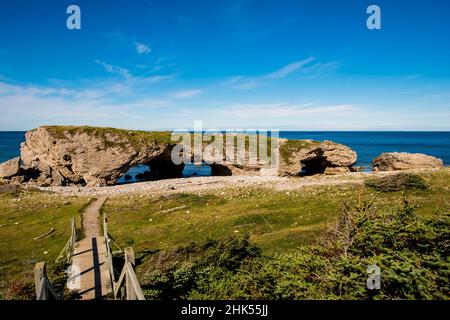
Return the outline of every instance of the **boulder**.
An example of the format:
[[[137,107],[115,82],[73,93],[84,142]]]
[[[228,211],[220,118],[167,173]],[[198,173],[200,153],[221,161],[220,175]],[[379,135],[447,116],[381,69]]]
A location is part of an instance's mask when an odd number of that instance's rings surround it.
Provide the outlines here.
[[[290,176],[301,175],[306,175],[322,173],[329,174],[338,174],[353,171],[353,167],[357,160],[357,153],[347,146],[330,141],[318,142],[307,140],[289,140],[282,143],[281,148],[281,154],[280,175]]]
[[[19,174],[20,172],[20,157],[17,157],[0,164],[0,178],[10,178]]]
[[[442,160],[438,158],[431,156],[423,154],[417,153],[414,154],[410,153],[402,153],[395,152],[391,153],[384,153],[377,157],[372,162],[373,171],[392,171],[414,169],[435,169],[442,168],[444,165]]]
[[[61,186],[65,185],[65,179],[62,175],[58,170],[54,170],[52,174],[52,178],[50,179],[49,183],[54,186]]]
[[[12,178],[11,176],[10,183],[12,184],[19,185],[23,183],[24,181],[24,177],[22,176],[13,176]]]
[[[347,173],[353,171],[348,167],[326,167],[324,173],[324,174],[329,175],[333,175]]]
[[[0,194],[3,193],[14,193],[18,191],[19,190],[19,186],[16,184],[0,184]]]

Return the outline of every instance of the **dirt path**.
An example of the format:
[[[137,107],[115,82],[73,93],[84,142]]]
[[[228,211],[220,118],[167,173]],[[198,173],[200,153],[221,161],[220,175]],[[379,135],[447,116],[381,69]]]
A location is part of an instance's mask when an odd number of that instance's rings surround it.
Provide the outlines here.
[[[111,290],[111,282],[108,264],[106,241],[104,237],[100,236],[100,229],[99,220],[100,210],[107,197],[102,197],[89,204],[82,214],[82,225],[85,235],[83,240],[76,242],[74,252],[72,263],[73,270],[72,279],[72,284],[68,289],[75,290],[79,293],[82,300],[103,299]]]
[[[106,200],[106,197],[103,197],[96,200],[89,205],[85,210],[82,215],[82,226],[85,234],[85,238],[89,239],[90,238],[98,237],[100,235],[100,231],[99,220],[100,210]]]

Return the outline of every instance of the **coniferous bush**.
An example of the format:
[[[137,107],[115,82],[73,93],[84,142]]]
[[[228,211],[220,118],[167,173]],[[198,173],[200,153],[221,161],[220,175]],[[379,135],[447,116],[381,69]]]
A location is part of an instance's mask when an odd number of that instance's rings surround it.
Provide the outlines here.
[[[450,214],[448,210],[438,211],[427,217],[419,216],[416,212],[416,207],[403,196],[402,204],[398,208],[379,209],[374,206],[372,200],[344,204],[337,222],[317,244],[299,248],[293,252],[277,254],[272,256],[265,255],[250,241],[248,236],[241,236],[192,244],[162,255],[164,262],[147,274],[144,280],[144,287],[147,298],[168,299],[447,299],[450,295],[450,259],[449,255],[450,235]],[[381,271],[381,289],[369,290],[366,285],[368,276],[367,269],[371,265],[377,265]]]

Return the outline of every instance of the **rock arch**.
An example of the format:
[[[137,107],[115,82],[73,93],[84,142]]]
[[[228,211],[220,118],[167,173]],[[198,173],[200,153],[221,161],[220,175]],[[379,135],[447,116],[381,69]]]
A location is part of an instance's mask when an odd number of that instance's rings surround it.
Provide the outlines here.
[[[175,165],[171,159],[171,153],[176,144],[171,141],[171,132],[131,131],[111,128],[43,126],[26,133],[26,140],[21,146],[21,156],[0,165],[0,178],[19,183],[26,182],[42,186],[82,185],[93,186],[113,185],[131,168],[140,164],[151,166],[150,179],[178,178],[183,176],[184,165]],[[274,170],[266,168],[263,163],[249,164],[211,164],[211,175],[218,176],[243,175],[299,175],[302,169],[312,173],[337,173],[351,171],[357,157],[355,152],[347,147],[330,141],[316,142],[305,140],[281,140],[280,145],[280,166]],[[250,157],[244,150],[245,159]]]

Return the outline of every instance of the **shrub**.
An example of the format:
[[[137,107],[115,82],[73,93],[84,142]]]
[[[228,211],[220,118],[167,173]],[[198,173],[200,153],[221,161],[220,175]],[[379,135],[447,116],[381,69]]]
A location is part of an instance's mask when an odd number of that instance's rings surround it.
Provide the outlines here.
[[[152,272],[146,277],[144,286],[146,293],[149,298],[165,299],[184,298],[190,297],[191,293],[195,291],[203,291],[207,293],[210,289],[211,284],[218,280],[226,278],[241,267],[242,264],[247,260],[259,257],[261,253],[260,249],[250,243],[248,234],[243,236],[231,237],[219,240],[213,240],[211,239],[201,243],[193,243],[184,247],[180,247],[168,252],[161,253],[159,258],[158,268]]]
[[[417,175],[406,173],[399,173],[401,174],[390,175],[382,177],[369,179],[365,181],[366,186],[371,187],[378,191],[383,192],[403,191],[408,190],[423,190],[427,189],[427,185],[421,177]]]
[[[184,247],[161,254],[159,262],[143,280],[146,298],[171,299],[448,299],[450,292],[449,276],[450,264],[448,249],[450,242],[450,215],[448,211],[435,213],[430,217],[423,217],[416,214],[416,208],[404,197],[400,208],[375,209],[372,200],[361,200],[355,203],[346,203],[338,220],[318,244],[299,248],[293,252],[269,256],[263,255],[259,249],[249,242],[248,236],[213,240]],[[367,267],[374,264],[381,268],[381,290],[368,290],[366,284],[368,276]]]

